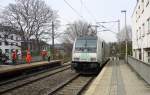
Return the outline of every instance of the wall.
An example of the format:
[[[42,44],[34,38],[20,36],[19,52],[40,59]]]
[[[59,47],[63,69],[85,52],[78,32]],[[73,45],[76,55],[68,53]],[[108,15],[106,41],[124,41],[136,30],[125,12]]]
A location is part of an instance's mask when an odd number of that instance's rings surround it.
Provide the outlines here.
[[[128,57],[128,62],[131,67],[145,80],[149,85],[150,83],[150,65],[133,57],[129,56]]]

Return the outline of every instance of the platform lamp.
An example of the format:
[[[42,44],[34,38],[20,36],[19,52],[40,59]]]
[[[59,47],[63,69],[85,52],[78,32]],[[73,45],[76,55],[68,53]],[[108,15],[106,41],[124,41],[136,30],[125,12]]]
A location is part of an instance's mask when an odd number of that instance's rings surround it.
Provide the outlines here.
[[[126,16],[126,10],[122,10],[121,13],[124,13],[125,17],[125,27],[126,35],[125,40],[126,46],[126,50],[125,53],[126,51],[125,55],[126,63],[128,63],[128,42],[127,29]]]

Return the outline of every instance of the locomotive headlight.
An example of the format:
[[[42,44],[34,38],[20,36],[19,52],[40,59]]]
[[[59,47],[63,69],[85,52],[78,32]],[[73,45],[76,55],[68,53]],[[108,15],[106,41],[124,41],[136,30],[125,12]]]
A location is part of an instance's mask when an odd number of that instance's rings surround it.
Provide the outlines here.
[[[79,58],[74,58],[74,61],[79,61]]]
[[[91,58],[92,63],[93,62],[96,62],[97,61],[96,58]]]

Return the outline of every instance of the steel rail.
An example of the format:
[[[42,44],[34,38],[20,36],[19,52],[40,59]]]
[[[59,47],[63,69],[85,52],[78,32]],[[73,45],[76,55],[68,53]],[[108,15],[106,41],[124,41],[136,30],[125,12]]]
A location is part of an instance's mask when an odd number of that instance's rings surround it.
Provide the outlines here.
[[[51,90],[51,91],[46,94],[47,95],[55,95],[55,93],[60,92],[58,91],[64,88],[64,87],[71,83],[73,83],[73,81],[74,81],[80,77],[80,74],[78,74],[74,76],[69,79],[55,88]],[[90,77],[90,79],[81,87],[79,91],[77,91],[76,95],[81,95],[81,94],[89,84],[90,82],[91,84],[91,82],[94,78],[95,77]],[[65,95],[65,94],[64,93],[64,95]],[[70,93],[70,95],[71,95],[71,94]]]
[[[67,64],[67,65],[58,66],[44,70],[36,72],[35,74],[35,72],[30,74],[26,74],[12,79],[1,82],[0,81],[0,86],[9,84],[13,82],[14,82],[25,79],[26,78],[27,78],[41,74],[49,71],[53,71],[53,70],[62,68],[70,65],[71,64]]]
[[[52,70],[55,71],[50,74],[43,76],[39,78],[37,78],[33,80],[27,82],[17,85],[13,86],[15,87],[8,88],[2,91],[0,91],[0,94],[4,94],[5,93],[13,90],[24,86],[38,81],[48,77],[54,75],[63,71],[65,71],[71,68],[70,66],[66,67],[62,67],[61,70],[57,70],[61,68],[56,69],[56,71]],[[62,70],[62,68],[63,68],[63,69]]]

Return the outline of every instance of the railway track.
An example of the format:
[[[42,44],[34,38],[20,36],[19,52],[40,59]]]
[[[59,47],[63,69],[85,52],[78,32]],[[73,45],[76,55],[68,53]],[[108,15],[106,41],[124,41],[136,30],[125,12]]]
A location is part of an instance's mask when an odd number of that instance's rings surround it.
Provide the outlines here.
[[[11,78],[7,80],[3,81],[0,81],[0,86],[8,84],[14,82],[27,78],[41,74],[47,72],[52,71],[56,69],[62,68],[70,65],[71,64],[65,64],[67,65],[58,66],[47,69],[35,72],[31,73],[26,72],[22,75],[17,77]]]
[[[3,82],[0,83],[0,95],[3,94],[8,93],[14,90],[16,90],[30,84],[32,84],[36,82],[40,81],[48,77],[50,77],[54,75],[62,72],[67,70],[71,68],[70,65],[63,65],[65,66],[54,67],[56,68],[52,68],[49,70],[45,70],[47,71],[40,72],[33,74],[32,74],[25,76],[21,77],[11,80]],[[14,94],[17,95],[21,95],[19,92],[18,94]]]
[[[61,84],[57,87],[55,88],[50,92],[44,95],[81,95],[81,94],[92,80],[94,79],[94,76],[89,77],[85,76],[81,76],[79,73],[78,75],[76,75],[68,80],[62,84]]]

